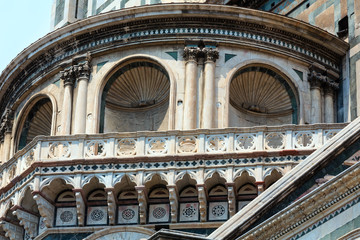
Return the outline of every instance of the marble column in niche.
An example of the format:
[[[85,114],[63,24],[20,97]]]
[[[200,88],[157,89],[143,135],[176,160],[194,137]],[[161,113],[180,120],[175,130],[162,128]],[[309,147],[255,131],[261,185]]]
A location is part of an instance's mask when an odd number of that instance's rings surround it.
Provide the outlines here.
[[[321,79],[322,75],[314,70],[310,72],[308,76],[308,80],[310,84],[311,105],[311,113],[310,117],[311,123],[320,123],[322,119],[321,120],[322,114],[321,93],[321,87],[322,83]]]
[[[204,96],[202,120],[202,127],[207,129],[215,127],[214,126],[215,92],[215,71],[216,65],[215,63],[219,56],[219,53],[217,49],[207,48],[203,48],[202,50],[204,54],[205,60],[204,74],[205,78],[204,85]]]
[[[90,62],[90,58],[89,58],[84,62],[74,66],[77,77],[78,89],[76,102],[75,113],[75,128],[74,133],[77,134],[85,133],[86,127],[87,105],[87,94],[88,82],[90,77],[91,67]]]
[[[70,135],[71,133],[71,128],[72,110],[73,88],[76,78],[76,74],[74,66],[70,66],[70,67],[61,72],[61,79],[63,80],[64,88],[64,95],[62,107],[61,132],[62,135]]]
[[[185,86],[184,109],[184,114],[183,129],[196,129],[197,103],[197,62],[200,52],[201,54],[201,49],[198,47],[185,47],[183,56],[186,62],[185,65]]]

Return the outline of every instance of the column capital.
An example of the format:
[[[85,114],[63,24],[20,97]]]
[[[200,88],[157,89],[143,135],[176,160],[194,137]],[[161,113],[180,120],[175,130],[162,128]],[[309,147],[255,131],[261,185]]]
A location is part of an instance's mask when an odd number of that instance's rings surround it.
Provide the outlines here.
[[[78,81],[80,79],[85,79],[89,80],[91,71],[91,67],[90,60],[87,60],[83,62],[76,65],[74,65],[75,70]]]
[[[0,135],[2,136],[6,133],[8,133],[12,131],[12,125],[13,115],[13,111],[9,108],[8,107],[5,111],[5,113],[1,119],[0,124]]]
[[[70,66],[69,68],[65,69],[66,70],[60,72],[61,74],[60,80],[61,78],[64,82],[64,86],[70,85],[68,86],[73,86],[74,83],[76,79],[76,74],[74,66]]]
[[[205,60],[207,61],[216,62],[216,61],[219,57],[219,51],[217,49],[209,48],[203,48],[202,51],[204,54]]]
[[[200,48],[198,47],[185,47],[184,50],[183,56],[186,62],[187,61],[193,61],[197,62],[197,61],[200,56],[202,52]]]

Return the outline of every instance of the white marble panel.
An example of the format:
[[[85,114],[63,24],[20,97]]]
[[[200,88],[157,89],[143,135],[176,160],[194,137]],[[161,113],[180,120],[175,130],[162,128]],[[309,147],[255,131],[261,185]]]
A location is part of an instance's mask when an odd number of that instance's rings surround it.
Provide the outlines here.
[[[65,207],[63,208],[57,208],[56,213],[56,221],[55,225],[58,226],[75,226],[77,222],[77,217],[76,208],[74,207]]]
[[[238,204],[238,211],[239,211],[243,208],[249,203],[252,201],[239,201]]]
[[[209,220],[212,221],[220,221],[227,220],[228,218],[228,206],[227,202],[210,202],[209,205],[209,214],[208,212]]]
[[[87,225],[106,225],[107,223],[108,217],[107,210],[107,206],[97,206],[95,207],[88,207],[87,212]]]
[[[199,221],[199,203],[180,203],[179,220],[181,222],[186,222]]]
[[[149,223],[170,222],[169,221],[170,214],[169,212],[170,208],[169,204],[151,204],[149,207]]]
[[[126,205],[122,206],[119,206],[118,209],[118,223],[121,224],[134,224],[138,223],[138,205]]]

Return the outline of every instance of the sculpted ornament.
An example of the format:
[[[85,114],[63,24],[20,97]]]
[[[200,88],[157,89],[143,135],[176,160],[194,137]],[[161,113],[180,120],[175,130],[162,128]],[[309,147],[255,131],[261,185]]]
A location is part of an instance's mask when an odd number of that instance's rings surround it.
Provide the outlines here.
[[[185,47],[184,50],[183,56],[186,62],[187,61],[197,61],[197,59],[201,56],[202,50],[201,52],[201,48],[197,47]]]
[[[44,198],[39,194],[35,194],[34,197],[33,197],[36,202],[38,206],[38,211],[39,209],[40,214],[43,218],[44,223],[47,228],[51,228],[53,225],[54,219],[54,215],[55,207],[51,204]]]
[[[13,212],[17,217],[20,221],[20,226],[21,224],[24,228],[27,234],[32,238],[36,237],[37,233],[38,224],[39,218],[36,216],[30,213],[24,211],[20,209],[18,209]]]
[[[203,48],[202,51],[204,54],[205,60],[207,61],[216,62],[216,61],[219,57],[219,51],[217,49],[209,48]]]

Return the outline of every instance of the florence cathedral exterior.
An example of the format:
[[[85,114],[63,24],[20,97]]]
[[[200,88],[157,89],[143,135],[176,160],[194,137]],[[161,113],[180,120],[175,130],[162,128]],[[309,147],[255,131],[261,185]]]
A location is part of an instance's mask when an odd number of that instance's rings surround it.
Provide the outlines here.
[[[360,30],[360,0],[173,0],[54,0],[52,12],[52,31],[19,53],[0,75],[0,240],[41,239],[47,240],[142,239],[220,239],[358,239],[360,235],[360,118]]]

